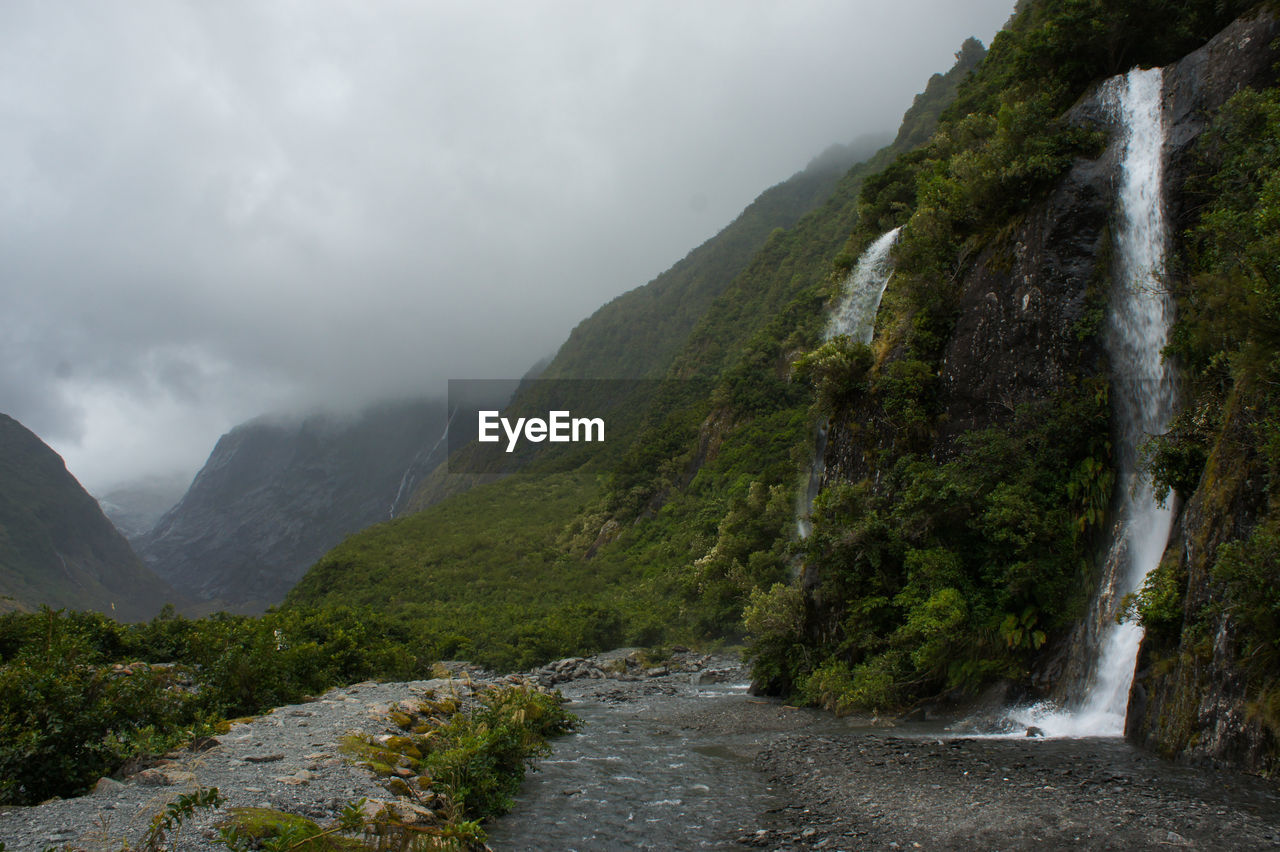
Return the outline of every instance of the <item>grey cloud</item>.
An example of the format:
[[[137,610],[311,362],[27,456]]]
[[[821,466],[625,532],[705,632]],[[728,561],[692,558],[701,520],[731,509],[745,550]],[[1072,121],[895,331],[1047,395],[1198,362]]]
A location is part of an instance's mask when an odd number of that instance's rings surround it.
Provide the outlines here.
[[[149,0],[120,4],[10,0],[0,6],[0,408],[51,440],[92,487],[178,463],[194,470],[222,428],[273,407],[356,404],[380,395],[439,391],[447,377],[515,376],[554,349],[574,324],[610,298],[650,279],[725,224],[761,190],[791,174],[832,143],[892,129],[912,97],[970,34],[987,41],[1012,10],[1012,0],[868,2],[575,2],[183,3]]]

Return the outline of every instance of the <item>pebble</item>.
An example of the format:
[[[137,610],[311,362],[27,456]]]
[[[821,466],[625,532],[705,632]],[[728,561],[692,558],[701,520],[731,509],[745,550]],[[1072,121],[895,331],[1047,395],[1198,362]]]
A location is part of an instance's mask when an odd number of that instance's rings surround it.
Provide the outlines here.
[[[333,819],[347,802],[364,797],[372,804],[394,802],[383,781],[347,761],[336,752],[344,735],[355,732],[385,740],[403,733],[386,719],[391,710],[413,709],[426,693],[470,696],[474,689],[459,677],[469,678],[474,684],[534,682],[546,686],[573,680],[636,679],[627,672],[637,666],[594,658],[568,658],[524,675],[496,676],[468,663],[444,663],[451,677],[396,683],[365,682],[331,690],[308,703],[276,708],[260,716],[232,724],[228,733],[202,741],[199,750],[171,752],[161,762],[123,779],[101,778],[92,795],[0,811],[0,841],[7,852],[38,852],[50,843],[76,843],[103,821],[110,810],[111,846],[136,845],[156,807],[198,787],[217,787],[227,801],[225,807],[272,807],[325,821]],[[213,821],[222,818],[203,811],[183,833],[179,849],[201,852],[226,849],[214,842]],[[669,669],[700,670],[698,659],[687,659]],[[396,773],[405,779],[415,774],[405,767]],[[271,790],[269,803],[261,800]]]

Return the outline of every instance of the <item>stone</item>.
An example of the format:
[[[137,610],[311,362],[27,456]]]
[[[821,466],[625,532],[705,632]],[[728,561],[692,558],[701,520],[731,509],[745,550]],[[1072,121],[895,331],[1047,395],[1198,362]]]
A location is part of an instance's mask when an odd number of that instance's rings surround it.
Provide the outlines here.
[[[133,775],[132,779],[135,783],[145,786],[173,786],[191,784],[195,783],[196,777],[194,773],[173,769],[151,768]]]
[[[93,795],[113,795],[125,789],[125,785],[119,781],[107,777],[103,777],[98,780],[93,789]]]

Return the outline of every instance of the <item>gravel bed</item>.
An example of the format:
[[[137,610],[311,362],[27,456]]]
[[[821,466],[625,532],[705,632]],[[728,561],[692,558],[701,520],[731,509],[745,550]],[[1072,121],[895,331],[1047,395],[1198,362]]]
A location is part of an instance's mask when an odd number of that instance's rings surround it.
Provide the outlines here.
[[[874,726],[869,719],[844,719],[745,694],[746,673],[735,659],[683,652],[656,666],[629,648],[595,657],[561,660],[523,677],[560,691],[591,720],[592,731],[556,740],[544,771],[528,778],[513,814],[490,825],[494,849],[655,849],[882,850],[1179,849],[1232,850],[1280,848],[1280,797],[1273,782],[1251,776],[1169,763],[1114,739],[1060,740],[956,737],[929,725]],[[393,800],[377,778],[344,760],[337,748],[346,733],[396,733],[386,714],[400,702],[413,702],[428,691],[467,690],[467,678],[355,685],[235,725],[199,750],[180,752],[125,780],[103,780],[92,795],[0,812],[0,838],[8,852],[37,852],[45,848],[118,851],[125,840],[135,845],[153,814],[182,792],[216,785],[231,805],[275,808],[326,822],[352,799]],[[213,850],[213,824],[226,815],[206,813],[184,830],[179,850]],[[472,669],[466,676],[478,684],[503,680]]]
[[[0,812],[0,840],[9,852],[37,852],[47,847],[118,851],[125,840],[135,845],[153,816],[179,795],[201,787],[218,787],[228,806],[266,807],[303,815],[321,822],[332,819],[346,802],[362,797],[389,801],[393,798],[370,773],[347,762],[337,751],[342,737],[348,733],[383,734],[395,730],[385,716],[392,705],[421,698],[429,690],[467,689],[463,681],[438,679],[395,683],[363,683],[331,690],[314,701],[281,707],[259,717],[232,725],[228,733],[206,742],[201,750],[174,753],[150,768],[123,780],[104,779],[90,795]],[[210,840],[215,835],[213,824],[226,815],[206,812],[182,829],[181,850],[226,849]]]

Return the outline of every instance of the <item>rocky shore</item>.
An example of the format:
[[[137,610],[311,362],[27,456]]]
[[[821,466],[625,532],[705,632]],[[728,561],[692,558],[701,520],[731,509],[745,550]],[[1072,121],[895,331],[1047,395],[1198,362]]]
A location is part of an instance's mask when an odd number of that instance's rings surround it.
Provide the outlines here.
[[[526,684],[546,689],[575,681],[628,683],[663,678],[675,672],[686,678],[704,667],[698,654],[680,653],[663,665],[651,665],[641,651],[627,651],[587,658],[566,658],[525,674],[500,676],[465,663],[446,663],[448,677],[400,683],[361,683],[329,691],[312,701],[278,708],[260,716],[232,723],[225,734],[198,742],[192,748],[167,754],[119,778],[102,778],[90,794],[72,799],[54,800],[35,806],[0,809],[0,843],[7,852],[47,849],[116,852],[126,843],[136,845],[152,818],[181,794],[216,786],[227,802],[218,812],[201,812],[183,828],[179,849],[204,850],[225,849],[216,840],[216,827],[230,808],[265,808],[303,816],[323,823],[334,820],[346,803],[363,798],[370,815],[387,806],[407,822],[413,822],[415,806],[388,791],[387,781],[357,765],[358,760],[340,751],[341,740],[351,733],[377,738],[402,734],[394,714],[409,711],[426,695],[460,695],[464,700],[476,689],[495,684]]]
[[[1273,785],[1257,778],[1175,765],[1141,752],[1118,740],[947,739],[920,734],[904,736],[872,732],[849,738],[787,734],[764,747],[756,763],[790,802],[750,844],[761,848],[970,850],[977,849],[1158,849],[1251,850],[1280,848],[1280,811]]]
[[[379,779],[338,749],[345,734],[388,736],[398,731],[393,716],[429,693],[447,690],[463,696],[480,685],[516,682],[561,690],[585,723],[582,732],[553,742],[553,752],[526,781],[514,813],[487,826],[494,849],[1046,849],[1251,849],[1280,848],[1280,801],[1274,784],[1254,777],[1170,764],[1117,741],[954,737],[936,723],[877,726],[865,719],[844,719],[746,694],[746,673],[734,658],[679,650],[661,660],[629,648],[593,657],[562,660],[523,675],[501,677],[454,663],[449,678],[403,683],[361,683],[233,724],[225,734],[164,758],[122,779],[104,779],[89,796],[0,812],[0,839],[8,852],[45,849],[118,851],[125,840],[135,845],[151,817],[182,792],[216,785],[232,806],[270,808],[327,822],[350,800],[404,807]],[[221,812],[203,813],[183,830],[177,849],[213,850]]]
[[[1115,739],[1049,739],[1021,736],[983,738],[954,735],[941,722],[890,724],[866,718],[840,718],[745,693],[746,672],[729,658],[708,658],[703,673],[674,673],[625,683],[574,680],[562,685],[571,710],[612,731],[592,744],[585,733],[560,742],[542,771],[529,777],[517,811],[497,822],[490,841],[498,849],[562,848],[835,850],[1254,849],[1280,848],[1280,787],[1255,776],[1170,763]],[[627,768],[590,785],[593,777],[580,766],[614,757]],[[665,774],[661,762],[673,753],[682,755],[678,769]],[[708,780],[705,802],[698,802],[698,786]],[[714,757],[710,764],[695,762],[698,755]]]
[[[364,797],[374,807],[396,803],[383,781],[343,756],[338,749],[345,734],[385,735],[397,730],[387,714],[399,704],[413,702],[436,689],[469,689],[465,680],[437,679],[402,683],[361,683],[327,692],[314,701],[277,708],[264,715],[232,724],[226,734],[197,743],[193,749],[170,753],[148,767],[120,779],[103,778],[91,794],[73,799],[55,800],[32,807],[10,808],[0,814],[0,838],[7,852],[55,848],[59,850],[119,850],[123,843],[137,844],[152,817],[179,795],[203,787],[216,787],[226,799],[226,807],[270,808],[322,821],[333,820],[347,802]],[[180,850],[226,849],[215,842],[215,824],[227,816],[221,812],[199,814],[181,833]]]

